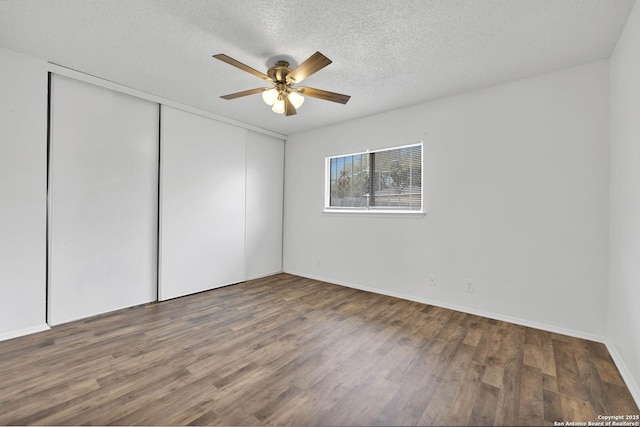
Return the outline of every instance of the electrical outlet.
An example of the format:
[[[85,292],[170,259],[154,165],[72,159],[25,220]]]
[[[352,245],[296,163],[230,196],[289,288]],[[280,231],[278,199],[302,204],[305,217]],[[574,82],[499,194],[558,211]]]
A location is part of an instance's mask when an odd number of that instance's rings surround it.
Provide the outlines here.
[[[465,292],[470,293],[474,293],[475,291],[475,283],[473,279],[466,279],[464,280],[465,286]]]
[[[428,277],[428,281],[430,286],[436,286],[436,276],[434,274],[430,274]]]
[[[322,265],[321,259],[322,258],[318,257],[316,259],[316,267],[321,267]]]

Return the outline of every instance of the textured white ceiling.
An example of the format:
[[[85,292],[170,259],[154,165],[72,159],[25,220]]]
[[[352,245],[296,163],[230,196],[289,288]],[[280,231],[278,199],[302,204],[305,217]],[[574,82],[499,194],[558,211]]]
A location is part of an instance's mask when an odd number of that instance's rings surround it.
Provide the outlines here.
[[[41,58],[51,62],[246,123],[286,135],[330,124],[576,65],[609,57],[635,0],[250,0],[0,0],[0,46]],[[210,57],[221,52],[263,72],[281,55],[298,64],[317,50],[327,55],[334,63],[305,80],[304,85],[352,95],[346,106],[309,97],[296,116],[286,117],[272,113],[258,95],[227,101],[218,96],[265,85],[260,79]]]

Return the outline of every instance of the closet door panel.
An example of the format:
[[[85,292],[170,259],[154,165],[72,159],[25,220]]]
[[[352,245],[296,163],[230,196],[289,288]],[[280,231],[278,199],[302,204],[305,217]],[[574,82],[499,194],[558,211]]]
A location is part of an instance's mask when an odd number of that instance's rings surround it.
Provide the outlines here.
[[[164,300],[215,288],[244,280],[245,258],[245,158],[246,130],[187,112],[162,106],[161,154],[161,215],[160,276],[159,299]]]
[[[157,278],[157,245],[158,135],[159,108],[157,104],[114,91],[55,75],[52,84],[50,167],[49,270],[49,324],[57,324],[156,300]]]
[[[246,230],[247,234],[247,279],[251,279],[281,272],[282,268],[282,236],[283,214],[283,182],[284,160],[284,140],[251,131],[249,130],[247,140]]]

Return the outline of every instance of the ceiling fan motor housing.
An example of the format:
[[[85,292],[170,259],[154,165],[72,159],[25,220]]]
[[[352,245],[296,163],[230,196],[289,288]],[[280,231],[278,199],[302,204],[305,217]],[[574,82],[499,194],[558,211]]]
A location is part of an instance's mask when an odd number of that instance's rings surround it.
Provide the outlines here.
[[[287,82],[287,78],[288,74],[292,71],[289,67],[289,63],[286,61],[277,61],[275,65],[267,70],[267,75],[277,84],[281,83],[286,84]]]

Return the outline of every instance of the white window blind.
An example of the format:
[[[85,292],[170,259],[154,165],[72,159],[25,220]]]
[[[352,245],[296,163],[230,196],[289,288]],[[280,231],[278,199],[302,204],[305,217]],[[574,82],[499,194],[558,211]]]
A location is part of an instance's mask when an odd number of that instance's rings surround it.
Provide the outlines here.
[[[422,143],[413,145],[327,158],[327,183],[328,187],[326,209],[331,210],[382,210],[405,211],[422,211]]]

